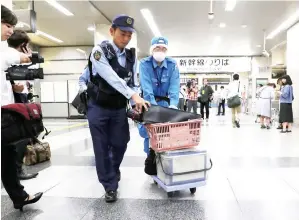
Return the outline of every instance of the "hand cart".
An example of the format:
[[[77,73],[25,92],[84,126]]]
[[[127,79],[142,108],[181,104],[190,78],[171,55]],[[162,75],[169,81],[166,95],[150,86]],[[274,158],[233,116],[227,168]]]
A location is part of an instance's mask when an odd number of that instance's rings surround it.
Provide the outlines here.
[[[151,148],[155,151],[158,156],[161,152],[171,151],[192,148],[197,147],[200,141],[200,133],[202,120],[200,119],[190,120],[190,121],[174,123],[163,123],[151,124],[145,125],[148,133]],[[156,175],[152,177],[155,184],[157,184],[167,192],[168,197],[172,197],[175,191],[189,189],[192,195],[196,192],[196,187],[204,186],[206,183],[206,178],[197,179],[192,181],[176,184],[167,185]],[[212,162],[210,159],[211,167],[196,171],[197,172],[206,172],[212,168]],[[166,174],[164,170],[161,161],[162,170]]]

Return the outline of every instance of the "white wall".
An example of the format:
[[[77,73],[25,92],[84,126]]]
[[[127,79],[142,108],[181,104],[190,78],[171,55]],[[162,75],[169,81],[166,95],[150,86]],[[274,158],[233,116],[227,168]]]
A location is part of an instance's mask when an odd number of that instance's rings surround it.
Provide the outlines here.
[[[298,124],[299,122],[299,22],[296,24],[291,28],[287,31],[287,55],[286,59],[287,69],[287,74],[291,77],[293,82],[294,96],[295,98],[293,102],[293,111],[295,123]]]
[[[35,84],[35,89],[40,98],[41,103],[44,117],[61,117],[66,118],[70,116],[70,112],[73,112],[69,103],[72,101],[72,94],[71,96],[68,88],[70,81],[77,80],[87,64],[87,60],[92,49],[92,46],[88,47],[88,46],[74,47],[49,47],[40,48],[40,53],[44,58],[46,62],[40,66],[44,68],[44,79],[36,83]],[[41,85],[48,82],[52,83],[63,82],[68,82],[64,84],[67,86],[60,87],[59,96],[66,98],[61,101],[45,101],[46,93],[52,94],[54,92],[52,90],[41,89]],[[78,48],[87,52],[85,54],[80,52],[76,50]],[[40,93],[43,90],[44,95]],[[57,96],[57,90],[56,93]]]

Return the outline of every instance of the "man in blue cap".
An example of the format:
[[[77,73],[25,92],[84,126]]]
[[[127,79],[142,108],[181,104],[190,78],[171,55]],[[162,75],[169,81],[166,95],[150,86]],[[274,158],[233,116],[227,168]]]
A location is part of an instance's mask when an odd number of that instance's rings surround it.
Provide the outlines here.
[[[126,15],[120,15],[114,18],[110,29],[110,33],[113,39],[112,41],[104,41],[94,47],[90,56],[88,66],[80,78],[79,83],[81,92],[86,90],[89,97],[87,117],[92,138],[95,156],[98,179],[103,186],[106,192],[105,197],[106,202],[115,202],[117,198],[118,181],[120,180],[120,172],[119,168],[124,156],[130,138],[128,121],[126,115],[126,109],[129,99],[136,110],[141,112],[143,107],[147,110],[147,108],[150,104],[139,96],[135,90],[136,74],[136,68],[137,62],[134,48],[128,49],[125,48],[131,39],[134,29],[134,19]]]
[[[168,47],[168,40],[164,37],[154,37],[151,42],[151,46],[150,51],[152,55],[141,60],[140,63],[140,68],[139,72],[140,76],[140,82],[143,98],[148,101],[152,104],[167,107],[173,108],[177,108],[179,100],[180,82],[180,77],[178,68],[175,60],[171,58],[166,56],[167,51]],[[149,154],[149,138],[146,130],[143,125],[138,125],[140,136],[144,138],[144,152]]]

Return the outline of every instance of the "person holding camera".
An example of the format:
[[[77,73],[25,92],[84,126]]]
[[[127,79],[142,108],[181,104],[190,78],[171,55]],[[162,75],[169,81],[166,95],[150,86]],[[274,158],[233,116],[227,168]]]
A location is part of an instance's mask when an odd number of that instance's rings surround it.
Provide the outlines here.
[[[29,37],[25,31],[19,30],[15,30],[14,32],[7,41],[9,47],[13,48],[22,53],[31,53],[31,49],[29,47],[30,38]],[[17,150],[17,165],[18,173],[20,180],[26,180],[34,178],[39,174],[37,173],[31,174],[27,174],[23,168],[23,160],[27,150],[27,144],[25,143],[23,147],[19,147],[15,150]],[[16,83],[13,81],[11,81],[14,94],[15,103],[28,103],[28,83],[30,82],[24,81],[24,83]]]
[[[198,94],[198,89],[196,83],[194,79],[191,79],[193,80],[187,82],[187,100],[188,98],[187,106],[188,112],[191,112],[192,107],[195,114],[197,114],[197,110]]]
[[[30,56],[27,54],[18,52],[18,51],[12,48],[8,48],[5,41],[13,34],[13,30],[18,21],[16,15],[12,11],[5,7],[6,6],[1,5],[1,106],[9,105],[14,103],[14,99],[12,86],[10,82],[6,80],[6,69],[12,65],[16,64],[25,63],[31,63]],[[38,193],[34,195],[28,195],[24,188],[21,184],[17,173],[16,158],[16,147],[18,147],[18,142],[12,143],[6,143],[3,139],[3,135],[1,135],[1,177],[3,185],[9,196],[13,202],[14,208],[22,210],[24,205],[35,203],[42,197],[43,193]]]

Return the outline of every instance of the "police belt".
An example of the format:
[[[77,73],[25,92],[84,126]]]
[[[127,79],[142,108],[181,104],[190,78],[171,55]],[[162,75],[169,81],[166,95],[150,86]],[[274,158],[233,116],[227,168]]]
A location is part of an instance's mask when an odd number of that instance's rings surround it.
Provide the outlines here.
[[[168,97],[162,96],[153,96],[155,97],[155,101],[157,102],[162,101],[166,101],[169,105],[170,103],[170,99]]]

